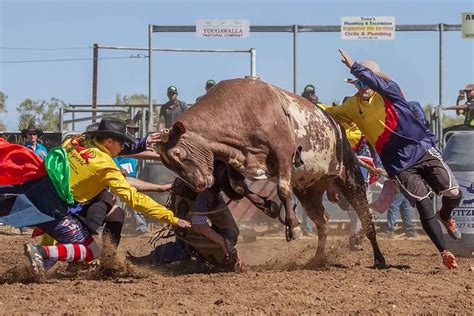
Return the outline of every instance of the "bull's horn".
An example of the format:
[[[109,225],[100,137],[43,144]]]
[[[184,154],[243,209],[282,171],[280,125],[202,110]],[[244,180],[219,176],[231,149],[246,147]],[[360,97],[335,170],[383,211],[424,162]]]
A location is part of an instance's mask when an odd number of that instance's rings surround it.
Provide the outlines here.
[[[161,142],[163,143],[167,143],[169,139],[169,131],[170,133],[169,129],[166,128],[161,131]]]

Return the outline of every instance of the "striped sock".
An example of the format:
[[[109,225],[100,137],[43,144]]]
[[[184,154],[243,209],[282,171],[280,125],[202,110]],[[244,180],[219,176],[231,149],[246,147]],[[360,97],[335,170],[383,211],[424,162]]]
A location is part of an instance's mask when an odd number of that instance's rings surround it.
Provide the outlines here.
[[[88,247],[93,241],[92,237],[90,241],[89,239],[83,244],[58,244],[55,246],[42,246],[46,253],[46,258],[52,261],[56,261],[77,262],[88,262],[94,260],[96,256],[93,250]]]

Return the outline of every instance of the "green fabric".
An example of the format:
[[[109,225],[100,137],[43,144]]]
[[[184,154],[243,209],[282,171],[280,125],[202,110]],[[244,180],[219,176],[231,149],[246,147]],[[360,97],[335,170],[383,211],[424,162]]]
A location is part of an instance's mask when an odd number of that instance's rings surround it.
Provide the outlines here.
[[[70,172],[69,163],[66,151],[61,147],[54,147],[48,154],[45,160],[45,164],[46,170],[51,181],[57,193],[61,199],[65,202],[70,205],[74,204],[74,199],[70,189]]]

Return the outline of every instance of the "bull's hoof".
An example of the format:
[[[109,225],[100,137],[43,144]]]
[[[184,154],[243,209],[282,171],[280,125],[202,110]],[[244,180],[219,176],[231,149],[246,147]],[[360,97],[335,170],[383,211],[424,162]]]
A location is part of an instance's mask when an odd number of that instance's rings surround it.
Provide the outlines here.
[[[303,228],[302,230],[301,226],[295,226],[297,227],[291,228],[291,240],[296,240],[302,237],[303,235]]]
[[[380,258],[382,259],[376,259],[374,263],[374,268],[380,270],[384,269],[388,269],[388,265],[386,263],[384,258]]]

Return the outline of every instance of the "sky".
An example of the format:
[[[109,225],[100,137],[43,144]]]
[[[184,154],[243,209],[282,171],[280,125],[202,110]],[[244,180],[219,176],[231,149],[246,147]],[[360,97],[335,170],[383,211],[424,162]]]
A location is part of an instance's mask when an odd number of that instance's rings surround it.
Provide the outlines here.
[[[356,0],[305,1],[301,0],[196,0],[192,1],[98,0],[0,0],[0,90],[8,96],[6,104],[8,112],[0,115],[9,130],[17,130],[18,116],[16,108],[24,99],[43,100],[58,98],[69,104],[90,104],[92,96],[92,45],[113,46],[148,47],[148,25],[195,25],[197,19],[247,19],[251,25],[340,25],[342,16],[394,16],[397,24],[461,24],[461,12],[474,12],[474,0]],[[383,72],[389,74],[401,87],[407,99],[416,100],[423,104],[439,105],[438,32],[397,32],[393,41],[341,40],[339,33],[302,33],[298,35],[298,94],[309,83],[314,84],[321,101],[329,103],[355,93],[354,87],[343,82],[349,75],[348,69],[341,63],[337,48],[343,48],[356,60],[372,59],[378,62]],[[160,103],[166,102],[166,86],[175,85],[179,92],[178,99],[191,103],[204,92],[205,81],[212,78],[216,81],[250,75],[249,54],[185,53],[154,52],[152,60],[152,96]],[[263,80],[287,90],[293,91],[293,38],[291,33],[251,33],[249,38],[216,39],[200,38],[193,33],[154,33],[153,48],[225,48],[244,49],[255,48],[257,53],[257,74]],[[141,52],[100,50],[99,63],[98,104],[114,103],[116,94],[129,95],[136,93],[148,94],[148,62],[146,58],[129,58]],[[444,84],[442,105],[454,105],[459,89],[474,81],[474,39],[461,39],[461,32],[444,32]],[[85,60],[45,62],[52,59],[81,59]]]

